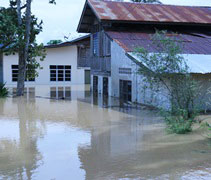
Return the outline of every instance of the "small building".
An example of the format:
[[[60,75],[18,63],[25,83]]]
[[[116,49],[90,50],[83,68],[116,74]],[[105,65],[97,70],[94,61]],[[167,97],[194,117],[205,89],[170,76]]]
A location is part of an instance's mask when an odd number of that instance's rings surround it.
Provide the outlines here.
[[[38,69],[38,77],[32,78],[30,79],[26,79],[25,86],[48,85],[56,86],[61,85],[61,86],[70,85],[77,85],[90,84],[90,63],[88,58],[86,58],[90,56],[88,55],[90,47],[90,35],[84,36],[71,41],[53,45],[48,45],[44,48],[46,48],[46,57],[44,61],[38,61],[43,69]],[[18,55],[18,54],[0,57],[0,82],[5,82],[7,87],[11,87],[16,86],[18,77]]]
[[[168,108],[170,103],[164,92],[157,93],[147,90],[143,93],[141,90],[143,87],[143,79],[137,72],[139,67],[137,62],[141,60],[133,56],[136,47],[144,47],[153,53],[154,51],[150,37],[158,30],[167,30],[171,35],[175,36],[179,33],[185,44],[184,55],[188,60],[191,66],[193,75],[202,80],[207,84],[207,79],[211,78],[210,74],[211,70],[211,7],[205,7],[177,6],[172,5],[133,3],[126,2],[87,0],[84,7],[78,27],[77,31],[81,33],[91,33],[90,45],[91,67],[91,86],[93,91],[110,96],[119,97],[127,101],[154,105],[155,106]]]

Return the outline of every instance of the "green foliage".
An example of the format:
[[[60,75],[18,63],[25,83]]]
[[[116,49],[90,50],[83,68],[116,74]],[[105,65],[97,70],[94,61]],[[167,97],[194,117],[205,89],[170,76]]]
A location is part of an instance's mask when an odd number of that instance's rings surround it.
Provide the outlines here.
[[[167,98],[171,100],[171,110],[169,114],[166,118],[167,125],[169,129],[176,133],[182,133],[191,131],[191,127],[193,119],[197,113],[197,109],[198,109],[196,101],[200,91],[199,90],[200,87],[196,81],[192,79],[186,61],[182,55],[183,44],[182,39],[178,34],[173,35],[169,34],[165,31],[158,31],[151,37],[152,47],[157,51],[152,53],[145,49],[141,47],[136,49],[136,55],[141,59],[141,63],[139,63],[139,73],[143,75],[143,79],[145,83],[145,89],[148,88],[155,92],[159,92],[165,90]]]
[[[25,37],[24,39],[26,28],[26,18],[25,14],[23,14],[22,19],[22,24],[20,27],[18,24],[18,19],[16,9],[17,11],[17,2],[15,1],[10,1],[10,7],[8,8],[0,8],[0,44],[4,44],[0,48],[0,52],[2,52],[6,55],[10,55],[13,54],[18,53],[20,49],[24,50],[25,44]],[[46,56],[46,52],[43,44],[38,44],[36,41],[36,37],[42,30],[42,26],[43,22],[41,21],[39,22],[37,18],[33,15],[31,15],[31,25],[30,38],[29,43],[28,58],[26,61],[27,66],[30,67],[29,71],[32,70],[29,74],[34,77],[38,75],[37,70],[37,69],[41,68],[39,63],[36,58],[37,56],[42,62]],[[23,9],[27,5],[23,5],[25,6],[21,7]]]
[[[192,117],[189,117],[188,113],[186,110],[182,109],[176,109],[173,114],[172,111],[168,112],[165,112],[164,115],[165,120],[167,127],[167,132],[172,133],[181,134],[185,134],[192,131],[192,125],[195,119],[196,115],[197,114],[192,114]]]
[[[0,44],[3,45],[0,49],[0,51],[5,51],[3,50],[8,49],[8,46],[12,46],[17,40],[17,34],[19,30],[18,27],[17,21],[16,10],[10,7],[11,8],[1,8],[0,6],[0,40]]]
[[[46,44],[50,45],[54,45],[62,43],[62,40],[51,40]]]
[[[0,97],[7,97],[8,94],[8,90],[5,86],[5,84],[0,83]]]
[[[211,139],[211,125],[209,123],[205,122],[203,124],[202,122],[200,127],[204,132],[204,136],[210,139]]]
[[[56,6],[56,0],[49,0],[50,5],[51,4],[55,4]]]

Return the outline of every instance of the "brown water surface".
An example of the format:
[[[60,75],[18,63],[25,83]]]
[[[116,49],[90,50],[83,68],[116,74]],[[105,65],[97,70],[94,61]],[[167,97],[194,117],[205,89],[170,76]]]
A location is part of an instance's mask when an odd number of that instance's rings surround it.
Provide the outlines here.
[[[26,89],[26,95],[22,98],[11,97],[6,99],[0,99],[0,179],[6,179],[71,180],[79,180],[83,179],[92,180],[112,180],[121,179],[125,180],[134,179],[157,179],[161,180],[166,179],[211,179],[211,145],[209,141],[202,136],[200,130],[196,129],[191,133],[187,135],[170,135],[165,132],[163,123],[157,112],[143,108],[138,109],[127,107],[123,108],[119,106],[119,101],[116,99],[91,96],[87,87],[53,87],[41,86],[35,88],[31,87]],[[11,92],[16,92],[12,87]]]

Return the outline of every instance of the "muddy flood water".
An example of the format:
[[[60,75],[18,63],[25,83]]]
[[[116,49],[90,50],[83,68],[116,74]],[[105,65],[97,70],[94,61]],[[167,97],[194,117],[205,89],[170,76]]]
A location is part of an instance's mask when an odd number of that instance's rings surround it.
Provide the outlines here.
[[[134,180],[150,179],[153,180],[178,179],[187,180],[191,179],[198,180],[211,179],[211,143],[201,135],[200,129],[196,129],[191,133],[187,135],[181,135],[167,134],[163,123],[157,112],[144,108],[137,109],[128,107],[120,108],[118,99],[106,98],[100,96],[93,96],[88,92],[89,87],[53,87],[41,86],[35,88],[31,87],[26,89],[26,94],[24,98],[19,98],[11,97],[4,99],[0,99],[0,179],[23,180],[85,180]],[[11,93],[16,91],[14,88],[10,88]]]

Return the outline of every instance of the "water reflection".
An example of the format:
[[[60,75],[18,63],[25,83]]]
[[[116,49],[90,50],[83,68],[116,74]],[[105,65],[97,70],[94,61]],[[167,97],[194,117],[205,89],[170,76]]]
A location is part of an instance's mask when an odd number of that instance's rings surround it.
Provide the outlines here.
[[[61,99],[72,100],[76,100],[79,98],[83,99],[86,98],[90,97],[90,85],[78,86],[80,85],[70,86],[50,86],[40,85],[36,85],[36,89],[35,87],[26,86],[24,90],[24,95],[27,99],[40,98],[46,98],[57,99],[57,100]],[[16,87],[9,87],[10,93],[12,97],[16,97]]]
[[[71,87],[50,87],[50,98],[55,99],[69,99],[70,101],[71,97]]]
[[[197,131],[185,136],[169,135],[166,134],[160,117],[153,111],[129,108],[125,110],[119,106],[119,102],[115,99],[98,96],[91,96],[82,91],[77,92],[73,91],[73,87],[48,87],[46,91],[46,95],[54,99],[44,98],[36,98],[37,92],[37,86],[36,89],[28,89],[28,93],[32,92],[32,95],[26,94],[24,98],[11,98],[0,100],[0,179],[63,179],[61,180],[78,179],[96,180],[111,179],[180,179],[183,177],[200,177],[199,170],[208,172],[204,177],[209,177],[211,174],[211,160],[210,158],[211,150],[209,145]],[[71,97],[72,101],[66,100],[57,100],[63,97]],[[102,108],[104,107],[114,107],[112,108]]]
[[[3,114],[4,112],[4,107],[6,100],[6,98],[0,98],[0,114]]]
[[[35,97],[35,89],[36,91],[35,87],[25,87],[24,90],[24,97],[27,99],[34,99]],[[12,96],[15,97],[16,97],[17,88],[12,88]]]
[[[43,134],[43,127],[37,127],[37,124],[35,120],[35,114],[33,113],[36,108],[34,103],[28,102],[26,104],[27,98],[16,98],[12,100],[17,106],[19,122],[19,139],[14,139],[6,138],[0,139],[0,177],[7,179],[28,179],[28,180],[32,179],[33,174],[34,170],[38,168],[42,159],[42,156],[39,151],[37,145],[37,141],[41,134]],[[8,131],[13,132],[8,129]]]
[[[191,171],[196,172],[191,168],[195,168],[197,172],[202,167],[210,167],[210,157],[211,151],[209,147],[207,146],[206,141],[201,140],[193,142],[188,142],[188,138],[181,144],[173,138],[165,139],[161,136],[162,132],[152,128],[153,133],[145,129],[145,130],[138,125],[133,126],[132,124],[127,124],[130,126],[114,127],[108,130],[96,129],[91,133],[91,146],[80,146],[78,150],[80,159],[82,163],[82,168],[86,170],[86,180],[111,179],[180,179],[185,171]],[[194,176],[190,176],[190,179],[200,176],[200,172]],[[211,176],[211,168],[209,172],[205,179]],[[200,148],[204,153],[197,152]],[[171,140],[175,140],[172,144]]]
[[[90,89],[84,91],[84,96],[85,98],[89,98],[91,96],[91,92]]]

